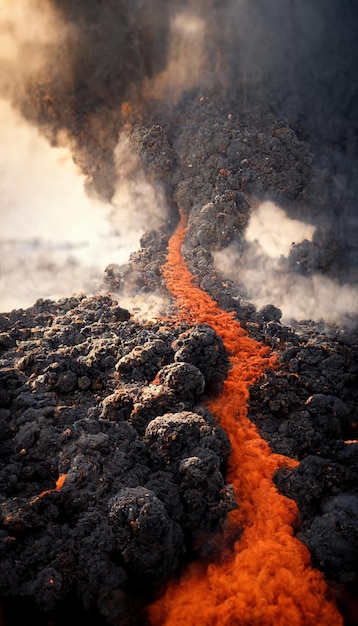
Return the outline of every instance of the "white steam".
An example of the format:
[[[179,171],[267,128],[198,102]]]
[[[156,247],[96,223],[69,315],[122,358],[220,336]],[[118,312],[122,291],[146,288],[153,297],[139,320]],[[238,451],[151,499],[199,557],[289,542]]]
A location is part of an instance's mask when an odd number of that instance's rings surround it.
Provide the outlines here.
[[[270,202],[265,202],[253,211],[246,233],[247,249],[238,251],[237,244],[233,243],[225,249],[214,253],[215,265],[225,276],[243,287],[249,300],[259,308],[270,303],[279,307],[283,313],[282,320],[287,323],[293,320],[311,319],[317,321],[340,322],[345,315],[355,315],[358,310],[358,289],[351,286],[342,284],[321,274],[304,275],[287,269],[287,265],[283,262],[288,254],[293,243],[299,243],[304,240],[311,240],[314,233],[314,226],[288,218],[282,209]]]
[[[141,322],[146,321],[153,321],[159,318],[167,316],[171,302],[170,297],[163,294],[158,291],[153,291],[146,293],[137,292],[133,291],[132,294],[129,289],[127,292],[121,292],[118,297],[121,306],[127,309],[131,312],[132,318]],[[116,292],[113,295],[116,300]]]
[[[287,217],[285,211],[270,201],[266,201],[260,205],[253,212],[245,234],[246,241],[253,243],[257,242],[259,245],[269,257],[278,258],[282,255],[287,255],[293,243],[300,242],[305,239],[311,241],[315,230],[314,226]]]
[[[174,13],[170,21],[170,32],[169,39],[170,43],[166,66],[164,70],[146,82],[144,90],[148,97],[164,98],[171,101],[176,101],[182,94],[186,90],[203,84],[205,76],[205,67],[207,59],[206,48],[207,25],[205,19],[194,9],[188,8]]]
[[[74,164],[68,148],[53,148],[38,131],[23,120],[5,100],[0,101],[0,311],[30,306],[39,298],[57,298],[79,292],[95,292],[102,281],[104,268],[110,263],[122,264],[128,261],[129,254],[139,248],[139,241],[144,232],[157,226],[165,216],[165,202],[159,191],[146,182],[138,157],[132,154],[126,137],[120,139],[116,153],[120,180],[112,203],[105,203],[88,197],[84,190],[84,178]]]
[[[62,80],[70,79],[69,67],[63,72],[66,48],[64,44],[74,33],[69,26],[65,25],[57,13],[47,0],[0,0],[0,96],[18,97],[24,86],[26,80],[44,70],[47,63],[47,55],[50,49],[53,55],[54,51],[58,58],[57,66],[62,65]]]

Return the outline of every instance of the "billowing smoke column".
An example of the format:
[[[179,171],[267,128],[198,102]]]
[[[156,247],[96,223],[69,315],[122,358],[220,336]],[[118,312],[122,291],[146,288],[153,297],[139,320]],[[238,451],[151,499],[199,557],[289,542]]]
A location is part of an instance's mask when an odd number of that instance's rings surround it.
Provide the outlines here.
[[[25,118],[38,126],[54,145],[64,140],[71,146],[75,159],[87,177],[88,185],[100,195],[107,198],[113,196],[116,174],[114,160],[114,151],[122,121],[120,110],[123,101],[137,96],[139,86],[145,77],[152,75],[162,69],[165,64],[168,27],[166,2],[152,3],[148,9],[140,2],[126,3],[74,2],[47,0],[28,0],[27,2],[3,3],[3,34],[17,50],[17,59],[13,54],[3,60],[2,90],[21,111]],[[35,66],[23,67],[23,57],[37,60]]]
[[[0,282],[0,309],[5,310],[20,306],[29,306],[40,296],[60,297],[74,292],[99,290],[105,268],[110,262],[125,263],[130,252],[138,248],[140,239],[150,222],[154,228],[166,217],[165,201],[161,190],[146,182],[139,159],[131,151],[125,136],[120,134],[120,107],[124,97],[147,72],[139,61],[144,57],[149,64],[149,59],[135,42],[140,37],[135,34],[136,26],[130,27],[123,8],[108,8],[110,16],[97,5],[87,6],[83,16],[79,6],[68,13],[51,3],[30,1],[2,2],[0,29],[0,115],[1,229],[0,242],[2,259]],[[102,59],[101,69],[95,67],[100,55]],[[96,51],[93,59],[89,59],[88,50]],[[132,41],[136,54],[128,53]],[[99,9],[101,13],[100,25],[96,22]]]
[[[203,87],[221,101],[232,104],[236,110],[247,110],[260,104],[270,107],[277,116],[288,117],[291,125],[300,137],[308,139],[317,151],[315,165],[332,173],[331,181],[326,183],[325,196],[319,206],[301,206],[302,217],[320,226],[342,252],[342,280],[355,281],[357,264],[355,202],[357,193],[355,172],[358,101],[355,76],[358,53],[356,35],[358,20],[355,3],[345,0],[344,5],[336,0],[308,2],[265,2],[261,0],[188,1],[116,2],[49,0],[28,0],[23,3],[2,1],[4,56],[1,63],[1,92],[20,110],[27,120],[37,125],[53,145],[68,145],[85,178],[87,191],[109,201],[114,196],[116,179],[121,175],[115,163],[114,152],[124,120],[121,108],[124,102],[142,102],[141,115],[148,118],[150,100],[162,99],[160,107],[163,113],[168,102],[178,101],[185,90]],[[282,206],[294,213],[298,207]]]
[[[308,2],[273,2],[237,0],[184,2],[157,0],[146,4],[138,0],[132,3],[116,2],[101,3],[97,0],[71,2],[67,0],[31,0],[21,4],[2,1],[2,7],[5,35],[9,16],[9,7],[18,5],[13,13],[22,26],[17,36],[21,43],[18,52],[36,60],[35,67],[16,69],[24,89],[19,93],[19,82],[9,76],[9,58],[3,68],[2,89],[6,88],[25,115],[50,133],[55,142],[59,131],[65,129],[75,141],[87,169],[91,166],[98,188],[108,195],[112,183],[110,173],[100,169],[104,149],[109,166],[120,121],[119,110],[122,102],[140,96],[146,79],[154,77],[166,68],[175,34],[175,24],[182,22],[195,32],[195,22],[202,20],[206,30],[202,72],[209,87],[219,88],[226,98],[242,105],[251,98],[266,99],[302,131],[317,139],[340,144],[351,155],[356,153],[357,99],[355,74],[357,57],[356,31],[358,18],[355,3],[346,0],[343,5],[336,0]],[[191,66],[197,63],[198,50],[190,46]],[[33,20],[28,33],[30,13],[39,24],[35,29]],[[7,54],[13,60],[13,51]]]

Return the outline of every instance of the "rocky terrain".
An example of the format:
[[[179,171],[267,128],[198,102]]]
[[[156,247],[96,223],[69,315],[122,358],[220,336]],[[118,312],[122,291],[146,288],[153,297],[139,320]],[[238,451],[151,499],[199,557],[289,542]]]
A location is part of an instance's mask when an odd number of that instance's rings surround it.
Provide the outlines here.
[[[75,39],[76,61],[71,84],[59,81],[56,73],[27,85],[27,98],[16,103],[26,118],[36,121],[54,144],[64,127],[73,140],[73,156],[87,178],[87,191],[110,199],[117,176],[113,154],[120,130],[124,129],[134,151],[139,155],[148,180],[162,189],[168,203],[168,219],[159,229],[147,232],[125,265],[110,264],[105,272],[98,295],[72,294],[58,301],[38,300],[32,307],[0,314],[0,553],[0,588],[5,626],[76,623],[81,620],[94,625],[145,625],[143,608],[162,592],[167,579],[193,560],[218,558],[216,538],[237,503],[226,474],[231,442],[205,404],[219,393],[231,365],[220,337],[207,324],[192,325],[180,318],[162,275],[168,244],[182,210],[189,224],[182,251],[195,282],[226,311],[232,311],[247,333],[277,354],[277,363],[250,390],[249,417],[274,451],[301,462],[295,470],[280,469],[273,479],[279,491],[297,502],[299,512],[294,531],[309,548],[314,566],[322,571],[335,594],[346,626],[357,625],[358,560],[357,317],[350,312],[335,324],[319,319],[282,321],[280,302],[269,300],[264,307],[255,307],[239,277],[249,247],[244,235],[254,207],[266,199],[280,205],[290,217],[315,224],[313,241],[296,242],[281,263],[294,282],[301,273],[356,285],[356,148],[347,128],[355,123],[354,97],[340,111],[334,90],[332,97],[338,122],[325,134],[323,120],[315,127],[304,106],[300,115],[285,106],[285,71],[272,87],[273,100],[266,99],[269,80],[258,95],[254,79],[240,91],[245,71],[236,69],[226,40],[227,30],[214,27],[216,15],[223,26],[226,15],[213,8],[208,17],[210,40],[205,84],[184,91],[174,103],[146,95],[142,83],[163,69],[170,17],[177,3],[158,2],[148,18],[142,4],[57,1],[55,5],[82,36]],[[164,316],[143,320],[123,304],[129,288],[145,300],[153,295],[168,303]],[[242,258],[235,278],[228,279],[215,265],[215,253],[234,243]],[[222,50],[220,72],[213,68],[219,42]],[[120,24],[123,38],[114,37],[114,24]],[[49,68],[55,68],[58,56],[48,55]],[[93,56],[83,53],[94,41]],[[114,54],[123,59],[122,66],[113,63]]]

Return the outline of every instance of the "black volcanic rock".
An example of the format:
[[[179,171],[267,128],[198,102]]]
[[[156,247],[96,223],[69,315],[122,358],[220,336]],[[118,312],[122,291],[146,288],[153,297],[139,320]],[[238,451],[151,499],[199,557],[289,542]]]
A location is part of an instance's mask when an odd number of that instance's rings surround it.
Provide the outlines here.
[[[357,586],[358,558],[357,554],[358,540],[358,530],[356,521],[358,514],[358,494],[346,494],[342,493],[328,499],[322,506],[322,515],[316,517],[308,528],[299,533],[299,537],[309,548],[312,555],[313,563],[323,570],[328,579],[333,578],[341,583]]]
[[[216,385],[220,385],[226,377],[227,371],[230,365],[222,340],[209,326],[202,324],[183,332],[173,344],[173,348],[175,351],[174,361],[179,362],[188,362],[195,366],[201,371],[204,376],[206,385],[209,389]]]
[[[113,552],[118,552],[124,564],[132,575],[142,584],[150,582],[152,578],[158,579],[167,578],[168,572],[176,570],[179,560],[179,556],[184,552],[184,538],[181,526],[170,518],[163,502],[149,489],[140,486],[133,488],[124,488],[109,501],[109,520],[114,538]]]
[[[115,367],[116,372],[119,374],[120,379],[126,382],[134,381],[149,382],[153,380],[161,367],[169,362],[173,357],[173,350],[160,339],[155,339],[157,340],[145,342],[142,346],[136,346],[131,352],[120,358]]]
[[[31,602],[43,616],[57,613],[74,594],[83,610],[94,612],[111,625],[131,614],[129,603],[136,598],[138,612],[143,599],[152,593],[177,567],[188,551],[199,553],[207,535],[221,527],[228,511],[236,506],[231,487],[225,482],[224,473],[230,450],[227,436],[200,402],[206,382],[212,380],[216,368],[221,381],[226,377],[228,362],[220,340],[211,329],[200,326],[197,333],[185,324],[137,322],[108,296],[82,297],[38,302],[31,309],[0,315],[0,325],[7,337],[0,368],[3,394],[1,398],[0,531],[0,595],[8,604],[20,599]],[[197,340],[200,358],[195,366],[195,347]],[[188,350],[180,359],[180,349]]]
[[[278,487],[284,494],[295,499],[298,503],[301,519],[298,536],[308,547],[311,551],[314,565],[323,571],[327,578],[336,582],[349,584],[351,589],[356,589],[358,584],[357,541],[357,500],[358,496],[356,485],[358,450],[357,444],[342,444],[333,459],[329,459],[310,455],[304,458],[298,468],[288,473],[280,470],[277,474],[275,480]]]

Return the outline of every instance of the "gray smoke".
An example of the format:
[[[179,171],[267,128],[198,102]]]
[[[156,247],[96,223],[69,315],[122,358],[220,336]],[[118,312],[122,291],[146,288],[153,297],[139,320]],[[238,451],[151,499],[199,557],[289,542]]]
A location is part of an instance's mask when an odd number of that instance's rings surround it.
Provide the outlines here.
[[[299,137],[310,142],[325,199],[318,207],[306,207],[305,219],[324,228],[345,254],[342,272],[346,281],[356,282],[358,270],[358,220],[357,216],[358,178],[358,87],[356,77],[358,62],[358,10],[354,0],[136,0],[129,2],[90,0],[2,0],[0,19],[0,96],[8,100],[27,121],[38,128],[53,147],[67,147],[83,176],[86,193],[108,203],[114,198],[120,177],[115,155],[119,135],[128,119],[127,101],[145,119],[149,101],[160,100],[163,111],[171,107],[180,107],[180,100],[188,90],[201,89],[240,114],[240,110],[260,106],[269,107],[277,117],[286,118]]]

